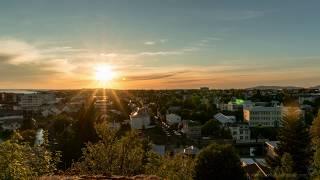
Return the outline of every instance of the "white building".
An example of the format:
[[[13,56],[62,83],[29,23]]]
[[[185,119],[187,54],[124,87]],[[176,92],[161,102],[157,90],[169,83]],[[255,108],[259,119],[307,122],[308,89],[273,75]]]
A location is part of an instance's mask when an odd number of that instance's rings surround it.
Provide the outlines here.
[[[20,104],[23,110],[37,111],[41,110],[41,106],[44,105],[48,105],[53,104],[57,101],[55,101],[55,96],[54,94],[50,94],[46,93],[47,94],[41,93],[34,93],[32,94],[25,94],[21,97]]]
[[[282,119],[288,112],[291,108],[290,107],[276,106],[267,107],[261,106],[246,106],[248,107],[244,107],[243,111],[244,117],[244,121],[245,121],[250,124],[248,125],[251,127],[259,126],[264,127],[279,127]],[[304,111],[301,110],[297,108],[293,109],[296,110],[304,117]]]
[[[239,141],[250,141],[250,129],[248,124],[244,123],[236,123],[229,126],[229,127],[231,134],[234,140]]]
[[[170,125],[177,124],[181,122],[181,117],[180,116],[176,114],[170,113],[171,114],[166,114],[166,122]]]
[[[226,126],[224,125],[235,123],[236,121],[236,117],[234,116],[227,116],[221,113],[216,113],[218,114],[214,115],[214,119],[218,121],[223,125]]]
[[[243,112],[244,117],[244,121],[248,122],[250,127],[258,126],[269,127],[278,127],[282,117],[282,108],[279,106],[271,107],[255,106],[251,106],[249,107],[244,107]]]
[[[135,129],[139,129],[148,128],[151,122],[150,120],[150,116],[147,110],[147,108],[138,108],[137,110],[130,115],[131,128]]]

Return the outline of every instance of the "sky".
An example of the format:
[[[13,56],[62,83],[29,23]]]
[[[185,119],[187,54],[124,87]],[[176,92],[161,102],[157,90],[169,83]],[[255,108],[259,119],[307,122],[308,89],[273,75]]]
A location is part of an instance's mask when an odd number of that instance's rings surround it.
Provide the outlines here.
[[[320,84],[320,10],[320,1],[316,0],[303,1],[299,0],[271,0],[265,1],[247,0],[113,0],[0,0],[0,88],[5,89],[71,89],[100,87],[99,83],[95,79],[95,72],[98,67],[104,65],[111,67],[115,75],[112,81],[108,82],[107,87],[118,89],[165,89],[198,88],[204,86],[212,88],[243,88],[261,85],[287,85],[308,87]]]

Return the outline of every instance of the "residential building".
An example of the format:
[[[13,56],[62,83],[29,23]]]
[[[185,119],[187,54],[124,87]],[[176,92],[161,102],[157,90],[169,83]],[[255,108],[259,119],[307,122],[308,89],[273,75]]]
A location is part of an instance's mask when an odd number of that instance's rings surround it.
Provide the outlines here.
[[[239,140],[239,142],[250,141],[250,129],[248,124],[246,123],[235,123],[233,124],[228,127],[230,130],[232,136],[234,140],[238,142]]]
[[[241,158],[240,160],[243,168],[246,174],[248,179],[251,180],[256,179],[255,175],[259,173],[262,177],[266,178],[268,176],[269,172],[268,166],[264,159],[248,158]]]
[[[179,115],[172,113],[168,114],[166,114],[166,122],[170,125],[177,124],[181,122],[181,117]]]
[[[151,122],[150,118],[151,118],[148,112],[147,108],[143,107],[144,108],[137,108],[137,110],[130,115],[131,128],[135,129],[139,129],[148,128]]]
[[[276,158],[274,157],[278,156],[276,150],[278,146],[279,141],[267,141],[266,143],[265,141],[266,147],[266,155],[272,158]]]
[[[312,102],[310,103],[316,102],[314,101],[318,98],[320,98],[320,94],[314,93],[310,94],[304,94],[300,95],[298,100],[300,105],[304,104],[304,102]]]
[[[6,116],[0,117],[0,124],[2,129],[5,130],[16,130],[20,128],[23,121],[23,116],[21,115],[12,115],[10,116]]]
[[[188,138],[191,138],[196,139],[201,138],[201,126],[202,128],[201,124],[195,121],[189,120],[184,120],[180,123],[182,127],[181,130],[181,132],[185,134]]]
[[[214,115],[214,119],[218,121],[224,126],[225,126],[229,124],[235,123],[236,121],[236,117],[234,116],[227,116],[221,113],[216,113],[218,114]]]
[[[184,149],[183,152],[183,153],[187,155],[194,156],[198,154],[200,150],[198,150],[200,149],[196,147],[192,145],[193,146],[190,146]]]

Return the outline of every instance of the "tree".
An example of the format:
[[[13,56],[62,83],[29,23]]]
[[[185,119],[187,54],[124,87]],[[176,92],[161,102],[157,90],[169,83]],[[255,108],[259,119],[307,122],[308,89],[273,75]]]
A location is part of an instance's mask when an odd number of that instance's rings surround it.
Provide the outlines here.
[[[296,178],[296,174],[294,172],[294,163],[292,158],[290,154],[286,153],[282,155],[281,162],[281,163],[279,167],[275,170],[275,175],[277,179],[284,179],[282,180],[288,179],[288,180]]]
[[[313,171],[312,172],[312,177],[315,179],[320,179],[320,148],[318,147],[315,151],[314,153],[312,167]]]
[[[80,142],[84,144],[90,141],[91,142],[96,142],[98,138],[96,132],[95,125],[96,121],[97,113],[95,109],[94,104],[93,102],[88,102],[91,103],[87,106],[89,107],[83,107],[80,111],[79,115],[78,120],[75,125],[77,129],[77,137],[79,137]]]
[[[239,157],[236,153],[234,149],[231,145],[222,145],[212,144],[202,150],[197,156],[195,162],[195,169],[194,178],[195,180],[218,179],[216,180],[225,179],[246,179],[244,171],[241,166],[241,163]]]
[[[298,111],[294,109],[289,109],[288,113],[284,117],[282,121],[282,126],[279,131],[279,135],[278,138],[279,142],[278,144],[277,153],[280,159],[285,153],[290,154],[294,162],[293,167],[293,172],[300,174],[307,174],[311,155],[310,142],[310,136],[305,124],[304,124]]]
[[[208,121],[202,126],[201,132],[203,136],[211,136],[215,138],[220,138],[231,139],[232,137],[230,132],[229,129],[223,129],[225,128],[221,127],[221,123],[218,121],[213,119]]]
[[[107,127],[108,126],[104,123],[97,126],[97,132],[100,139],[97,143],[93,144],[89,142],[86,146],[83,151],[83,156],[80,162],[74,164],[74,169],[78,171],[83,174],[100,174],[109,173],[119,175],[134,175],[142,173],[143,169],[143,164],[145,159],[146,149],[143,141],[135,131],[128,132],[125,136],[121,137],[117,136],[116,131],[112,129]]]
[[[152,175],[156,175],[160,177],[165,179],[182,180],[192,180],[192,178],[194,167],[194,162],[192,158],[187,156],[183,154],[178,154],[173,156],[167,155],[163,157],[153,153],[150,153],[149,157],[149,161],[146,165],[145,172],[148,174]]]
[[[317,117],[314,120],[310,129],[310,133],[312,137],[312,145],[314,152],[312,165],[313,173],[312,171],[312,175],[316,180],[316,178],[320,178],[320,112],[319,112]]]
[[[214,119],[208,121],[202,126],[201,133],[202,131],[202,135],[207,136],[211,136],[218,137],[220,134],[220,129],[221,123],[219,121],[215,120],[212,120]]]
[[[310,129],[310,133],[312,138],[312,142],[313,146],[315,146],[319,145],[320,141],[320,112],[319,112],[316,118],[313,120],[312,125]]]
[[[29,143],[21,143],[21,137],[17,132],[11,139],[4,142],[0,144],[0,179],[30,179],[33,177],[37,177],[43,175],[49,175],[53,173],[56,169],[56,165],[59,161],[59,153],[53,153],[47,150],[47,142],[40,146],[30,146]]]

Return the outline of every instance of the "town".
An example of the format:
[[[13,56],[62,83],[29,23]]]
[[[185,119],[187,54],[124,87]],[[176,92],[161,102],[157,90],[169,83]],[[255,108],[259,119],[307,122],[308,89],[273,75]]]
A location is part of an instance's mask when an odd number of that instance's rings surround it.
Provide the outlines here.
[[[226,90],[210,89],[206,86],[199,89],[179,90],[122,90],[100,89],[64,90],[8,90],[0,92],[0,142],[6,141],[17,131],[25,141],[40,146],[44,141],[46,135],[49,147],[56,151],[60,151],[62,160],[59,164],[59,169],[67,171],[81,156],[82,142],[96,142],[97,138],[95,131],[95,126],[105,123],[109,128],[123,133],[133,130],[137,131],[140,138],[147,139],[151,146],[151,151],[160,156],[183,154],[192,158],[196,157],[202,149],[213,143],[232,146],[236,150],[247,178],[253,179],[258,175],[265,177],[270,177],[274,169],[268,163],[268,159],[277,158],[278,136],[279,131],[283,126],[282,121],[292,110],[297,113],[307,127],[311,126],[313,121],[317,116],[320,105],[320,88],[301,89],[297,88],[280,89],[268,88],[232,89]]]
[[[260,1],[252,0],[53,0],[0,0],[0,180],[198,180],[320,180],[320,22],[320,0],[305,1],[297,0],[284,1],[274,0]]]

